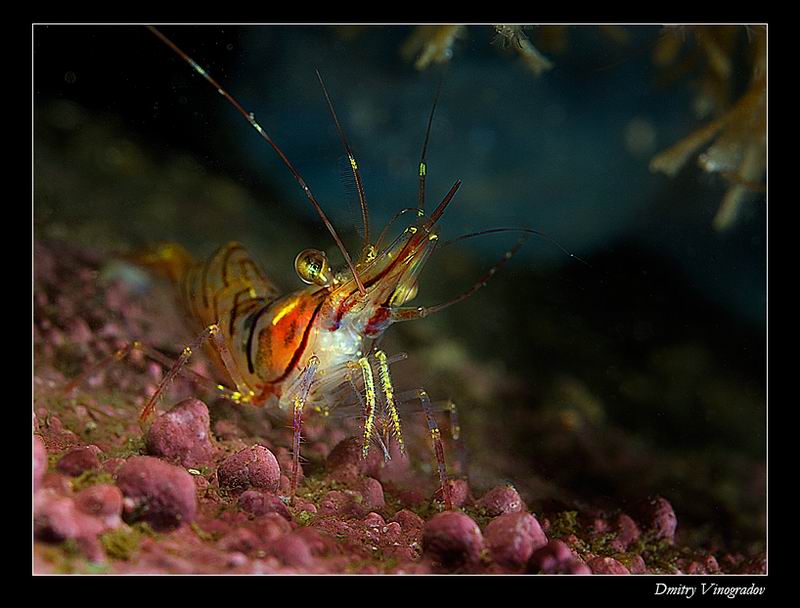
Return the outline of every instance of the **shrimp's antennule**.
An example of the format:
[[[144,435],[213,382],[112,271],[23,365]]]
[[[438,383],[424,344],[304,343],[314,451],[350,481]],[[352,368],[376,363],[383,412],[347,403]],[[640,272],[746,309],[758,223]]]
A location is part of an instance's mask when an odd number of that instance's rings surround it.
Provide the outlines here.
[[[369,219],[368,206],[365,192],[359,169],[353,152],[348,140],[340,123],[329,94],[319,70],[315,70],[324,94],[327,105],[332,116],[339,136],[348,158],[358,192],[364,230],[364,247],[369,246],[370,242]]]
[[[429,117],[425,133],[421,154],[419,166],[418,210],[424,214],[425,202],[425,183],[427,172],[426,156],[430,133],[435,112],[438,101],[442,89],[443,77],[439,82]]]
[[[357,273],[356,269],[348,252],[337,232],[299,172],[259,123],[255,119],[254,115],[243,108],[238,101],[221,86],[207,71],[190,57],[173,42],[153,26],[147,26],[148,29],[186,62],[227,100],[244,118],[263,139],[270,145],[295,178],[335,241],[352,273],[360,293],[364,295],[366,291]]]

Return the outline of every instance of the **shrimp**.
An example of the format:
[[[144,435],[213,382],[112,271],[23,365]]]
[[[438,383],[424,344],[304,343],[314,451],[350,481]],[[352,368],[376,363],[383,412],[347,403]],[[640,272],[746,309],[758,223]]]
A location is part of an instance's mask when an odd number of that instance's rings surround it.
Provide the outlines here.
[[[451,301],[430,307],[408,305],[416,297],[419,274],[439,244],[439,222],[462,183],[458,179],[431,214],[425,212],[426,149],[439,93],[438,89],[429,117],[419,165],[418,206],[400,211],[394,219],[412,210],[414,219],[392,243],[384,243],[389,224],[373,243],[370,238],[368,204],[358,165],[321,76],[317,74],[356,182],[364,228],[364,242],[359,255],[353,259],[304,179],[265,130],[213,77],[156,28],[148,29],[176,53],[224,97],[269,145],[290,171],[334,239],[347,265],[334,272],[323,250],[303,249],[294,260],[295,270],[306,287],[283,295],[239,242],[226,243],[205,261],[196,261],[179,243],[160,244],[132,259],[170,278],[181,307],[199,335],[174,362],[137,342],[127,349],[139,347],[156,359],[172,366],[142,409],[139,422],[146,425],[167,385],[182,371],[195,350],[204,345],[222,382],[212,386],[224,397],[237,404],[276,406],[292,416],[292,452],[291,499],[297,491],[303,414],[308,409],[326,414],[338,406],[349,404],[359,408],[364,416],[361,456],[366,459],[373,444],[379,445],[388,459],[390,441],[394,439],[402,455],[405,449],[399,405],[418,400],[424,413],[434,450],[445,509],[452,509],[442,438],[428,393],[423,389],[396,391],[389,368],[406,355],[389,355],[375,346],[377,341],[392,324],[426,317],[466,298],[479,288],[513,255],[521,242],[492,267],[475,285]],[[186,369],[202,381],[212,382]]]

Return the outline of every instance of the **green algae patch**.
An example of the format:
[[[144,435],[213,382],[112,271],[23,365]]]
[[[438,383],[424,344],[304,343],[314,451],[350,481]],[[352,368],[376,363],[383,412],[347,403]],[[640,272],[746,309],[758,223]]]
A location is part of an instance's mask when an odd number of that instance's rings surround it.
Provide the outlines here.
[[[157,535],[147,523],[138,522],[130,526],[123,526],[114,530],[109,531],[101,535],[99,539],[109,558],[121,561],[129,561],[137,551],[142,540],[146,537],[152,537],[156,539]]]
[[[100,484],[114,484],[114,478],[112,474],[105,471],[100,471],[86,470],[79,476],[69,481],[74,492],[79,492],[88,487]]]
[[[564,511],[554,514],[549,517],[550,521],[550,526],[547,535],[551,538],[560,538],[578,533],[577,511]]]
[[[198,538],[204,541],[211,541],[215,540],[215,536],[212,534],[202,529],[196,522],[193,522],[189,525]]]

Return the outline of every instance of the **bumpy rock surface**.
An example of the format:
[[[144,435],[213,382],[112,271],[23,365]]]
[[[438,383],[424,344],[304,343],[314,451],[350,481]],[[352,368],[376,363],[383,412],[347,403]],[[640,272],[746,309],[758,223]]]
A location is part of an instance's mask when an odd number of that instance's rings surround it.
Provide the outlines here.
[[[177,404],[171,409],[154,420],[146,435],[146,445],[149,453],[185,467],[199,467],[209,464],[215,452],[210,436],[210,420],[207,406],[202,401],[195,399],[187,399]]]
[[[57,465],[57,470],[67,475],[74,476],[78,476],[87,471],[96,469],[100,467],[99,455],[102,451],[96,446],[90,445],[73,448],[60,458]]]
[[[169,530],[193,521],[197,512],[197,502],[195,494],[195,484],[191,475],[181,468],[153,457],[145,456],[136,456],[128,459],[117,471],[117,484],[125,497],[124,502],[125,517],[129,521],[144,520],[156,530]]]
[[[546,545],[548,540],[539,523],[534,516],[526,512],[504,514],[493,519],[488,525],[485,532],[486,543],[489,548],[492,559],[499,564],[511,567],[520,567],[527,562],[534,550],[538,549]]]
[[[244,449],[228,457],[218,469],[218,476],[220,485],[235,494],[241,493],[251,488],[274,492],[278,491],[280,482],[281,471],[277,460],[270,450],[260,445],[255,445]]]
[[[477,506],[485,510],[486,513],[491,516],[498,516],[507,513],[518,512],[523,510],[523,503],[521,498],[515,488],[507,486],[498,486],[490,490],[478,501]]]
[[[436,515],[429,520],[425,526],[422,539],[424,554],[435,563],[448,568],[455,568],[474,565],[479,562],[481,549],[483,548],[483,537],[479,527],[469,516],[459,512],[444,512]]]

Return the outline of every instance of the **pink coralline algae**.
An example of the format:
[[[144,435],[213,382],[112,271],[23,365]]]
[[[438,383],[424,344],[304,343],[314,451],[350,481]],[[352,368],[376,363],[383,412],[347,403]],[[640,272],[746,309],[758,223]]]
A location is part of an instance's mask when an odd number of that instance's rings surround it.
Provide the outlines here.
[[[477,506],[485,510],[486,514],[492,516],[498,516],[503,514],[522,511],[524,507],[522,500],[517,491],[512,486],[498,486],[490,490],[477,502]]]
[[[446,511],[433,516],[424,527],[422,542],[424,555],[430,559],[436,564],[451,569],[476,565],[480,560],[480,554],[483,547],[483,536],[477,524],[468,516],[460,512]]]
[[[291,522],[292,517],[286,505],[276,494],[258,490],[247,490],[240,495],[238,501],[239,508],[246,512],[257,516],[269,513],[276,513]]]
[[[492,559],[498,564],[514,568],[522,566],[526,563],[535,550],[546,545],[548,540],[539,523],[534,516],[527,512],[506,513],[491,520],[485,530],[485,537]]]
[[[126,520],[131,521],[144,520],[156,530],[169,530],[193,521],[197,512],[197,502],[194,482],[191,475],[181,468],[150,456],[135,456],[128,459],[117,471],[117,484],[124,496],[124,509]]]
[[[643,504],[640,509],[642,515],[641,519],[645,524],[646,529],[652,534],[655,539],[664,540],[671,544],[674,540],[677,526],[677,518],[671,504],[665,499],[661,497],[656,497]]]
[[[564,542],[557,540],[553,540],[534,552],[529,559],[527,566],[527,572],[531,573],[554,574],[592,574],[591,570],[583,561],[576,557]]]
[[[48,463],[47,451],[41,438],[35,435],[33,438],[33,481],[34,491],[39,489],[44,475],[47,469]]]
[[[210,421],[207,405],[196,399],[187,399],[177,404],[171,409],[154,420],[145,437],[147,450],[151,454],[185,467],[198,467],[208,465],[216,452],[210,438]]]
[[[620,562],[610,557],[602,557],[598,556],[590,560],[587,564],[588,566],[594,574],[630,574],[630,571]]]
[[[239,494],[250,488],[274,492],[278,491],[281,477],[281,471],[277,460],[271,451],[260,445],[253,445],[230,456],[219,466],[218,475],[220,485],[235,494]]]
[[[102,451],[96,446],[90,445],[72,448],[61,457],[57,465],[57,470],[65,474],[75,477],[80,475],[86,471],[98,469],[100,465],[99,455]]]

